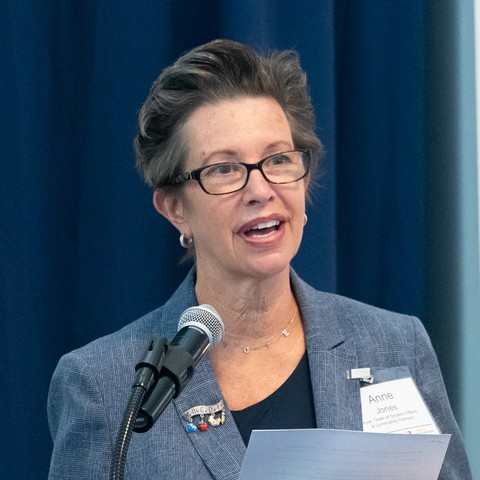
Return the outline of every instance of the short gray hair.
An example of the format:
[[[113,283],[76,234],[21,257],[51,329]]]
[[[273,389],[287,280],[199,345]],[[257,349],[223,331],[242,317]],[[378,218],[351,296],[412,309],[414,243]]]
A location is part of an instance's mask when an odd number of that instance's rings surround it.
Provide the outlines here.
[[[137,167],[147,184],[155,188],[180,173],[188,153],[183,128],[189,116],[201,106],[244,96],[270,97],[276,100],[285,112],[291,129],[295,148],[309,149],[312,153],[311,171],[315,172],[323,147],[315,132],[315,119],[305,72],[301,68],[298,55],[295,51],[289,50],[272,52],[269,56],[263,56],[248,46],[231,40],[213,40],[186,53],[170,66],[164,69],[153,85],[139,115],[139,129],[135,141]]]

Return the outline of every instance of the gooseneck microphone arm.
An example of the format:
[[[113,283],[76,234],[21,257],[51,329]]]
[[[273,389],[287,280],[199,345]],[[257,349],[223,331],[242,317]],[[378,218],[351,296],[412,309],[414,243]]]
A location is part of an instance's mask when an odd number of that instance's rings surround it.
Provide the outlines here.
[[[212,306],[204,304],[196,307],[192,307],[184,311],[179,322],[177,335],[169,344],[165,338],[152,338],[141,360],[136,366],[136,374],[129,401],[125,410],[120,427],[118,431],[110,465],[110,480],[123,480],[128,449],[133,431],[138,432],[146,432],[151,428],[171,400],[179,395],[194,373],[194,367],[210,347],[214,347],[223,340],[224,330],[224,325],[219,315]]]
[[[159,376],[164,361],[166,356],[167,342],[165,338],[152,338],[142,358],[135,368],[136,372],[131,392],[116,439],[112,456],[110,467],[110,480],[123,480],[124,474],[126,459],[135,421],[145,396]]]

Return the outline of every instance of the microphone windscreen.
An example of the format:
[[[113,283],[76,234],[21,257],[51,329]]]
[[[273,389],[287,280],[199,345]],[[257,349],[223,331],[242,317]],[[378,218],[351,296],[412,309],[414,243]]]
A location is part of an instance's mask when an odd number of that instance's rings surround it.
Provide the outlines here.
[[[208,336],[211,348],[216,347],[223,339],[225,327],[222,320],[215,308],[207,304],[200,305],[189,308],[183,312],[180,318],[178,326],[178,330],[189,326],[198,328]]]

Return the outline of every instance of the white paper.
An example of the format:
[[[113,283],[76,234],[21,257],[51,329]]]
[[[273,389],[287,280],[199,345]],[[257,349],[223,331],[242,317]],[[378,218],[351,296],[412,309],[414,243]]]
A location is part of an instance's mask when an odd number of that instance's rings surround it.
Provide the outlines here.
[[[279,480],[283,479],[300,480],[320,479],[341,480],[437,480],[451,435],[398,435],[353,431],[317,429],[304,429],[300,430],[253,430],[242,467],[239,480]]]

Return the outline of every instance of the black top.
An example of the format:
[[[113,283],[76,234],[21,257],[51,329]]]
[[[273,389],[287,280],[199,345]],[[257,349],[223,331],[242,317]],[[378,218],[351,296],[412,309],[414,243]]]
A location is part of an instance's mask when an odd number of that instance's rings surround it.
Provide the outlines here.
[[[309,367],[307,354],[305,353],[296,368],[285,382],[272,394],[260,402],[238,411],[232,411],[232,415],[246,445],[247,446],[252,430],[316,428],[316,421]]]

